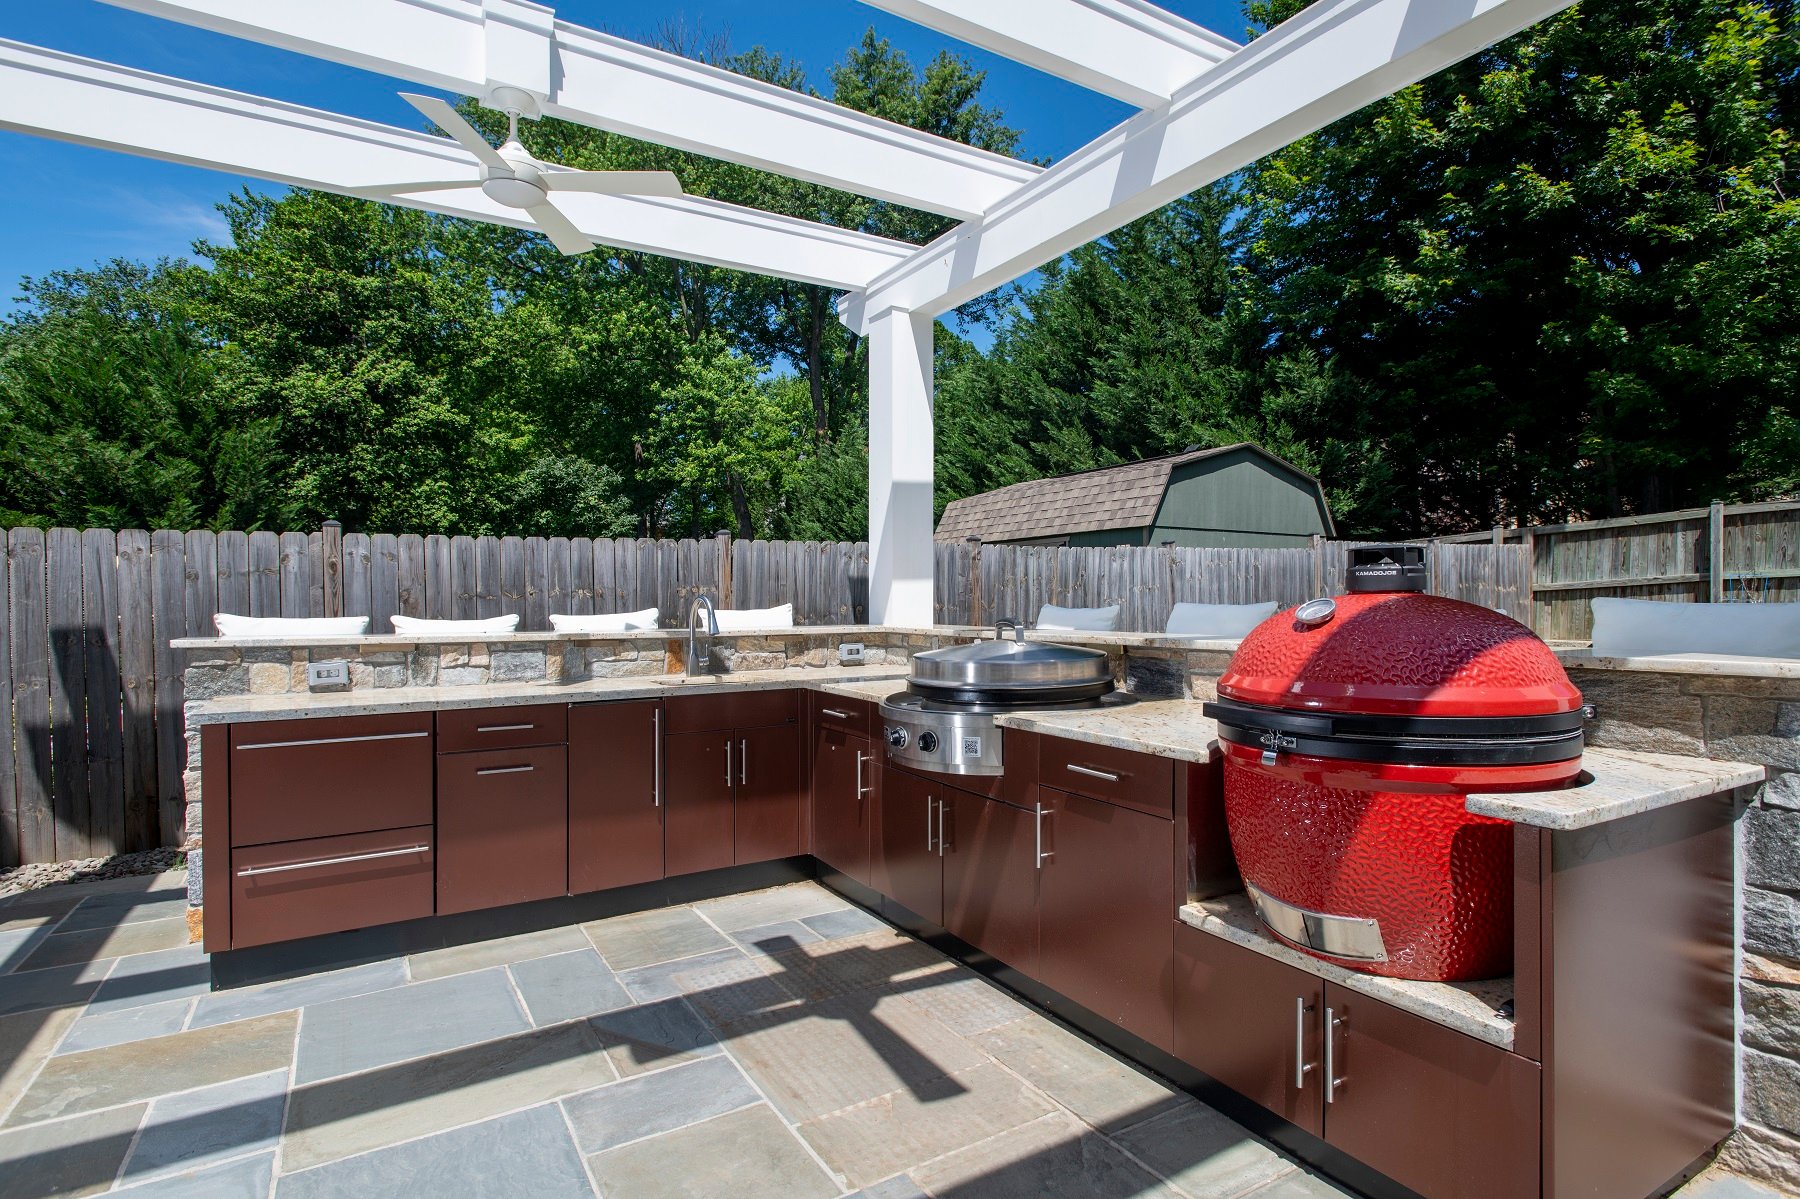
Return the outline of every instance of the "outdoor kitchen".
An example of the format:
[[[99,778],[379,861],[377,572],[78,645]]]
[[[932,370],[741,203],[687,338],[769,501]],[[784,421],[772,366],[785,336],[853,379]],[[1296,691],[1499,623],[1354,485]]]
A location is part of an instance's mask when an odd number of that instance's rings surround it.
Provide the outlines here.
[[[1347,592],[1278,613],[1238,640],[1072,630],[819,626],[723,631],[703,599],[685,628],[497,635],[430,631],[321,641],[285,634],[186,639],[191,911],[219,987],[243,986],[421,949],[810,877],[1151,1069],[1193,1087],[1265,1137],[1372,1194],[1397,1183],[1423,1196],[1652,1195],[1703,1159],[1736,1126],[1734,880],[1746,873],[1734,829],[1766,769],[1667,730],[1695,693],[1773,693],[1792,664],[1713,658],[1600,660],[1583,647],[1555,650],[1493,610],[1427,595],[1421,547],[1351,550]]]

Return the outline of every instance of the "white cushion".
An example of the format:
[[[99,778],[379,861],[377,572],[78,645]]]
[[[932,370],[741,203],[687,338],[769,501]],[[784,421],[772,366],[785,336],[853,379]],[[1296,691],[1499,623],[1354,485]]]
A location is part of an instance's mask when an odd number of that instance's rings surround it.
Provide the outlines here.
[[[404,635],[444,635],[509,633],[516,630],[520,618],[516,613],[492,618],[460,620],[414,618],[398,615],[390,617],[394,633]]]
[[[256,617],[219,613],[213,617],[216,631],[224,637],[327,637],[360,636],[366,632],[370,622],[368,617],[310,618]]]
[[[746,610],[719,610],[715,613],[718,629],[722,632],[732,632],[794,627],[793,605],[790,603],[771,608]]]
[[[1090,608],[1071,608],[1048,604],[1041,608],[1034,627],[1039,630],[1086,631],[1118,631],[1121,614],[1121,605]]]
[[[1590,602],[1593,617],[1592,652],[1597,656],[1614,658],[1683,655],[1725,655],[1767,658],[1800,658],[1800,603],[1694,603],[1597,597]]]
[[[624,631],[656,628],[660,609],[652,607],[637,612],[606,614],[563,615],[551,614],[549,618],[553,630],[572,633]]]
[[[1177,603],[1172,608],[1165,631],[1170,634],[1215,639],[1241,639],[1260,623],[1275,614],[1279,606],[1275,601],[1263,603],[1233,604]]]

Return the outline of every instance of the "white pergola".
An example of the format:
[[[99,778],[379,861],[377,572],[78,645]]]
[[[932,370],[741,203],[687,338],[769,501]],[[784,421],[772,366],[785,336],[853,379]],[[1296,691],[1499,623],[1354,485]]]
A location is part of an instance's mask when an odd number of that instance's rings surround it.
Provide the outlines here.
[[[870,339],[870,620],[881,625],[928,626],[933,617],[933,321],[940,315],[1562,9],[1573,0],[1323,0],[1244,47],[1141,0],[864,0],[874,6],[1140,108],[1139,112],[1049,168],[1022,163],[556,19],[553,9],[525,0],[104,0],[118,6],[492,102],[529,96],[538,113],[949,216],[960,223],[924,247],[701,198],[558,193],[557,205],[593,242],[842,289],[840,318]],[[361,195],[401,181],[469,177],[468,187],[390,196],[391,202],[470,219],[531,228],[527,215],[489,199],[476,183],[477,158],[452,140],[0,39],[0,127],[324,191]]]

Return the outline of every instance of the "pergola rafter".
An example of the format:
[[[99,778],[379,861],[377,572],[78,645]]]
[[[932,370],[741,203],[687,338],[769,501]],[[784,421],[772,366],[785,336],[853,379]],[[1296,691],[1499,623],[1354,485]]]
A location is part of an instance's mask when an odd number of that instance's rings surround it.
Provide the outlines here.
[[[131,9],[510,106],[953,217],[964,222],[924,248],[689,196],[656,198],[558,192],[558,204],[592,241],[841,288],[840,316],[870,338],[870,616],[877,624],[929,625],[933,609],[932,319],[1568,6],[1574,0],[1322,0],[1243,48],[1141,0],[871,0],[866,2],[1144,109],[1046,170],[558,20],[551,8],[521,0],[104,0]],[[0,41],[0,127],[353,195],[407,180],[474,177],[474,156],[445,139]],[[400,204],[526,228],[528,220],[470,187],[392,197]]]
[[[474,156],[447,139],[140,71],[0,39],[0,127],[346,195],[361,195],[397,181],[476,176]],[[916,246],[695,196],[665,198],[559,193],[558,204],[582,231],[605,244],[839,288],[860,288],[882,270],[903,262]],[[392,203],[520,228],[533,228],[525,213],[493,202],[473,182],[465,189],[383,197]]]
[[[1156,107],[1170,100],[1179,89],[1241,47],[1227,39],[1142,0],[863,0],[873,6],[1138,107]]]

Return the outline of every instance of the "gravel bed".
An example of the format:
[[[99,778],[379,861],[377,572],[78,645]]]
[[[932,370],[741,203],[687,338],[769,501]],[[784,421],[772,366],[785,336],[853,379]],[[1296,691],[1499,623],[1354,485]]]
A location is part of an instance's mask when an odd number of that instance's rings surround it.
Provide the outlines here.
[[[185,858],[183,851],[176,849],[157,849],[133,853],[52,863],[38,863],[0,870],[0,898],[23,893],[54,885],[159,873],[178,867]]]

